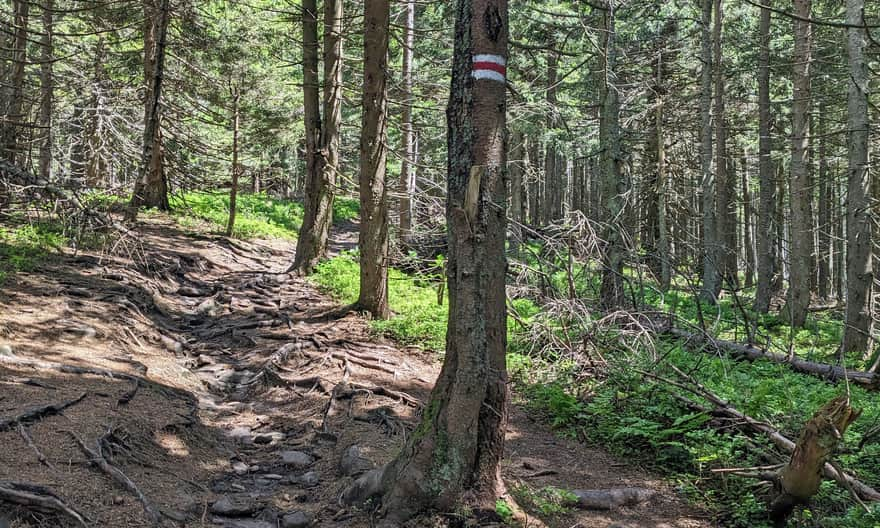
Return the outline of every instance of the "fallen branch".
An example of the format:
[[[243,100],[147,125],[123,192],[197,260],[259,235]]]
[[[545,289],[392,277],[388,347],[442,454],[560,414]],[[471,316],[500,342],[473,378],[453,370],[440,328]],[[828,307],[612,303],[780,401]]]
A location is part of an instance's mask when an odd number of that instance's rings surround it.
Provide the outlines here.
[[[689,341],[705,342],[709,341],[711,345],[718,348],[735,357],[746,359],[750,361],[761,359],[790,366],[794,371],[815,376],[835,382],[846,379],[867,389],[880,390],[880,376],[876,373],[870,372],[850,371],[840,366],[808,361],[795,356],[791,356],[772,352],[754,346],[716,339],[709,336],[703,336],[676,328],[667,328],[666,333],[675,337]]]
[[[84,516],[68,505],[56,494],[51,490],[45,487],[33,484],[8,481],[0,481],[0,501],[16,504],[47,513],[59,513],[70,518],[80,526],[87,528],[88,526]]]
[[[583,509],[598,510],[612,510],[624,507],[634,506],[652,499],[658,493],[654,490],[643,488],[612,488],[614,489],[596,490],[572,490],[571,493],[577,500],[571,501],[569,505]]]
[[[47,416],[59,414],[64,410],[81,401],[86,397],[87,393],[83,393],[77,398],[59,403],[33,407],[16,416],[4,419],[0,419],[0,431],[6,431],[18,424],[31,422]]]
[[[796,449],[796,443],[785,436],[769,424],[746,415],[692,379],[675,367],[671,366],[679,376],[689,380],[693,387],[649,372],[639,371],[645,376],[676,387],[701,397],[712,403],[713,408],[707,408],[682,396],[676,395],[691,408],[712,415],[730,419],[735,427],[746,428],[764,434],[780,449],[790,454]],[[825,477],[835,481],[845,489],[853,491],[862,501],[880,502],[880,492],[844,472],[837,469],[830,463],[825,463],[822,467],[822,473]]]
[[[95,450],[89,449],[81,439],[76,434],[71,431],[66,431],[71,435],[87,458],[89,462],[137,497],[142,506],[147,517],[154,526],[158,526],[161,519],[161,514],[128,476],[125,475],[121,470],[109,463],[103,454],[103,437],[99,438],[95,443]]]

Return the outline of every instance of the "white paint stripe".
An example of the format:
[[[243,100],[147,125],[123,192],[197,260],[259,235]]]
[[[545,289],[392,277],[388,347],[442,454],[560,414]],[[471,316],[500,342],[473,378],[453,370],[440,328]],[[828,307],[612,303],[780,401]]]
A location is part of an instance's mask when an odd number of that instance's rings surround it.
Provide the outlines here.
[[[501,83],[505,83],[505,77],[500,73],[493,70],[476,70],[472,72],[472,76],[476,79],[483,79],[496,81]]]
[[[506,59],[500,55],[484,54],[478,54],[473,56],[473,62],[490,62],[504,66],[506,65]]]

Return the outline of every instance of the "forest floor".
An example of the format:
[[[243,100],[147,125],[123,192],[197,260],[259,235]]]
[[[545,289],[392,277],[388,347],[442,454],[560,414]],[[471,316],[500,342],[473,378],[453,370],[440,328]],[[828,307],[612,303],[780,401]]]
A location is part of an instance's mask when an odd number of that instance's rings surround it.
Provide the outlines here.
[[[149,216],[139,225],[140,240],[110,254],[93,252],[62,255],[31,272],[12,275],[0,290],[0,493],[34,496],[34,491],[12,486],[9,481],[45,486],[72,509],[83,515],[89,527],[152,527],[151,514],[164,526],[259,528],[282,526],[371,527],[370,512],[342,508],[337,499],[360,470],[389,461],[415,423],[441,363],[437,356],[375,337],[364,317],[346,310],[307,280],[284,274],[294,249],[290,241],[239,241],[211,235],[182,232],[167,216]],[[709,516],[684,502],[663,479],[595,448],[554,435],[540,418],[514,406],[511,410],[503,474],[509,487],[583,489],[642,487],[658,492],[649,503],[611,511],[565,511],[542,519],[550,527],[709,527]],[[82,526],[69,517],[36,513],[33,505],[12,510],[0,501],[0,527]],[[337,235],[338,248],[351,245],[351,224]],[[441,526],[442,516],[418,521],[419,526]]]

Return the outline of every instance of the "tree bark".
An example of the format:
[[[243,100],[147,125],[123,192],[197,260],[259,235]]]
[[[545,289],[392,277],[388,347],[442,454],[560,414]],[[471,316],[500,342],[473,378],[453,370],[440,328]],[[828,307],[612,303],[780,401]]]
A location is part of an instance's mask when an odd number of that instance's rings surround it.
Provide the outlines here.
[[[704,302],[715,303],[721,287],[721,275],[719,246],[721,242],[718,237],[715,201],[716,189],[715,175],[712,170],[712,155],[713,149],[711,108],[713,87],[712,82],[712,35],[711,31],[713,0],[702,0],[701,37],[701,60],[702,64],[701,77],[700,109],[701,121],[701,144],[700,153],[702,180],[701,185],[703,196],[702,201],[703,261],[701,298]]]
[[[40,96],[40,117],[39,122],[43,132],[43,137],[40,144],[39,161],[39,176],[48,182],[50,178],[52,154],[52,116],[54,87],[53,70],[53,33],[54,29],[53,0],[44,0],[42,17],[44,33],[41,37]]]
[[[744,269],[745,272],[744,283],[745,288],[751,288],[754,284],[755,253],[754,251],[752,231],[752,202],[751,193],[749,187],[749,178],[747,158],[744,152],[742,159],[741,175],[742,181],[743,225],[743,255],[745,264]]]
[[[318,75],[319,49],[317,22],[317,0],[303,0],[302,7],[304,116],[306,169],[304,177],[304,218],[298,237],[294,260],[290,270],[300,274],[309,274],[326,255],[327,245],[332,218],[333,188],[326,178],[330,175],[335,175],[335,167],[330,171],[325,170],[327,153],[322,148],[328,134],[322,133],[321,114],[319,106],[319,79]],[[329,0],[324,4],[325,26],[325,38],[337,24],[341,24],[341,17],[335,17],[335,4],[340,3],[339,8],[341,12],[341,0]],[[333,66],[326,61],[335,56],[339,59],[339,70],[341,74],[341,39],[338,43],[340,54],[334,55],[336,48],[325,41],[325,89],[325,112],[328,92],[327,86],[337,78],[332,75],[328,80],[326,73]],[[336,95],[341,97],[341,93],[332,90]],[[328,13],[334,13],[328,21]]]
[[[359,309],[369,312],[374,318],[383,319],[390,317],[388,302],[388,211],[386,181],[386,166],[387,90],[386,81],[390,12],[389,0],[365,0],[364,65],[364,74],[362,103],[363,113],[360,147],[360,207],[361,219],[359,239],[360,269],[360,293],[356,304]]]
[[[495,501],[504,490],[499,471],[507,414],[505,275],[505,247],[507,188],[506,143],[506,85],[504,76],[508,41],[507,4],[505,0],[458,0],[452,82],[448,111],[448,196],[447,201],[449,313],[445,361],[420,423],[395,461],[360,480],[377,483],[357,498],[376,492],[383,494],[381,513],[389,522],[400,522],[428,508],[452,512],[464,501],[476,511],[494,512]]]
[[[790,460],[779,472],[778,492],[772,501],[770,507],[770,517],[780,526],[784,525],[784,521],[789,517],[796,505],[805,504],[817,493],[824,476],[823,471],[827,463],[835,452],[848,426],[858,418],[862,411],[851,408],[848,396],[838,396],[819,409],[805,425],[792,453]]]
[[[513,222],[510,227],[509,247],[512,253],[518,252],[520,243],[522,239],[522,230],[520,226],[524,220],[523,178],[525,171],[526,150],[525,145],[525,136],[519,131],[514,131],[511,140],[511,159],[509,164],[510,184],[510,218]]]
[[[0,156],[12,161],[20,166],[24,166],[25,153],[18,140],[21,133],[20,126],[24,120],[24,85],[27,56],[29,9],[30,4],[29,0],[13,0],[13,31],[10,73],[8,79],[2,79],[3,84],[9,83],[8,91],[9,95],[5,113],[0,131]]]
[[[411,236],[413,217],[413,196],[415,192],[416,175],[415,158],[415,142],[412,113],[412,107],[414,103],[413,92],[413,54],[414,48],[415,0],[404,0],[406,5],[406,20],[404,28],[404,36],[401,71],[403,86],[402,134],[403,138],[404,155],[401,165],[401,172],[399,182],[399,227],[401,240],[406,241]]]
[[[809,142],[809,119],[811,99],[811,64],[812,28],[810,23],[794,19],[794,46],[792,80],[793,87],[790,186],[791,219],[790,228],[790,266],[789,289],[786,310],[792,328],[800,328],[805,324],[810,302],[810,276],[812,272],[811,240],[812,236],[812,188],[810,184],[807,158]],[[808,19],[811,15],[812,0],[793,0],[794,14]]]
[[[161,135],[160,131],[161,93],[163,85],[165,51],[169,13],[169,0],[144,0],[145,22],[144,51],[144,64],[146,91],[143,145],[142,157],[138,175],[127,213],[127,220],[134,221],[141,206],[153,207],[163,210],[169,210],[167,191],[167,183],[164,168]]]
[[[233,105],[232,112],[232,130],[233,134],[231,183],[229,199],[229,214],[226,232],[227,237],[231,237],[233,233],[236,215],[236,203],[240,172],[238,160],[239,140],[239,109],[240,91],[238,85],[231,88],[232,101]]]
[[[873,279],[872,254],[872,223],[870,207],[871,178],[868,169],[869,128],[868,115],[868,74],[865,56],[866,37],[864,29],[857,27],[847,28],[849,63],[848,90],[848,131],[847,135],[848,153],[847,248],[845,328],[840,360],[844,360],[847,353],[856,352],[867,353],[872,321],[870,302]],[[865,0],[846,0],[847,23],[857,25],[863,24]]]
[[[832,222],[831,209],[832,198],[827,159],[828,154],[827,145],[826,128],[825,124],[827,111],[826,105],[824,103],[819,106],[818,129],[819,133],[818,162],[818,188],[819,192],[818,211],[818,244],[817,248],[818,264],[817,292],[820,299],[828,299],[830,292],[831,260],[831,250],[832,246],[831,235]]]
[[[770,76],[769,69],[771,13],[769,9],[761,8],[759,25],[760,45],[758,73],[759,149],[759,205],[756,238],[757,238],[757,285],[754,304],[755,311],[766,314],[769,310],[770,301],[774,293],[774,276],[779,272],[776,268],[776,243],[773,239],[776,202],[776,184],[774,180],[770,131]]]
[[[624,218],[625,199],[629,189],[621,170],[620,107],[618,90],[613,84],[616,68],[615,16],[614,1],[610,0],[604,13],[604,27],[603,66],[601,88],[601,99],[600,137],[602,172],[601,188],[604,223],[604,250],[602,254],[602,278],[600,288],[600,304],[604,310],[614,310],[623,306],[625,302],[623,274],[625,251]]]
[[[715,292],[716,297],[724,286],[731,288],[737,287],[735,239],[735,204],[732,190],[734,182],[727,150],[727,129],[725,104],[726,80],[724,69],[722,40],[723,36],[723,0],[714,0],[713,48],[714,92],[715,159],[715,202],[716,242],[717,246],[716,265],[721,276],[720,282]]]

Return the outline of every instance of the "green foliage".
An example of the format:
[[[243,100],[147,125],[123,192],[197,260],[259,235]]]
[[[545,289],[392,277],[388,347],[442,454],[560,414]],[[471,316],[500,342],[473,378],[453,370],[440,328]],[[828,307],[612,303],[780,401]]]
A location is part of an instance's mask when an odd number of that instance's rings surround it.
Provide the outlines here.
[[[442,305],[439,301],[438,291],[442,278],[438,277],[424,278],[415,278],[393,268],[389,272],[389,304],[394,316],[388,320],[371,322],[372,327],[377,331],[390,336],[402,343],[418,345],[433,351],[443,351],[445,347],[448,316],[448,299],[444,295]],[[356,252],[343,254],[320,264],[312,277],[320,287],[343,302],[353,303],[357,300],[359,289],[359,266]],[[526,320],[537,312],[535,305],[527,300],[516,300],[513,305],[520,317]],[[515,343],[515,336],[523,329],[513,318],[508,318],[508,330]]]
[[[0,226],[0,284],[4,281],[10,273],[32,270],[42,261],[62,248],[67,242],[59,225],[47,222],[39,222],[13,227]]]
[[[271,238],[296,239],[302,222],[303,210],[301,203],[267,196],[264,192],[256,194],[239,194],[237,198],[237,213],[233,236],[241,239],[258,238]],[[182,226],[193,228],[205,223],[217,232],[224,233],[229,213],[229,193],[205,192],[189,192],[171,197],[171,204],[174,216]],[[359,204],[357,200],[346,198],[335,198],[334,203],[334,221],[352,220],[359,214]]]
[[[551,517],[569,513],[573,504],[577,503],[577,496],[570,491],[550,486],[535,489],[525,485],[520,485],[512,488],[511,492],[519,504],[525,508],[536,512],[546,517]]]
[[[508,524],[512,521],[514,517],[514,513],[510,506],[502,499],[497,499],[495,505],[495,511],[499,516],[503,522]]]

